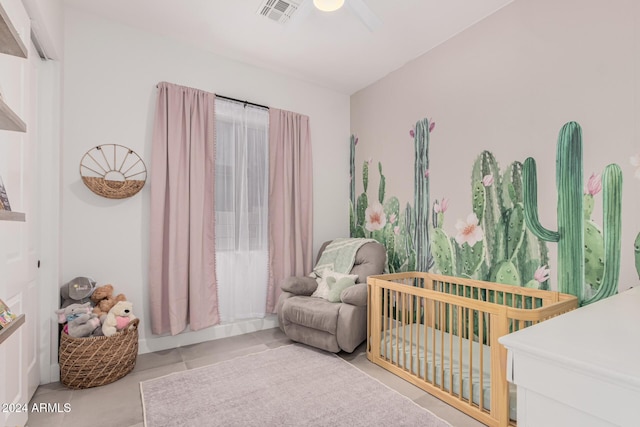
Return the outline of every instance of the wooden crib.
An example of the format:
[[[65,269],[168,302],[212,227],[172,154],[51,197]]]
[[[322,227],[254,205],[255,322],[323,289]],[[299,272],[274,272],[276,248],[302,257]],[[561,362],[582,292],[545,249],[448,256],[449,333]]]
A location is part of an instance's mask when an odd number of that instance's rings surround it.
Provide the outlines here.
[[[515,387],[509,385],[506,377],[507,351],[498,341],[499,337],[577,308],[577,297],[552,291],[545,291],[421,272],[409,272],[368,277],[368,338],[367,355],[369,360],[397,375],[489,426],[502,426],[515,425]]]

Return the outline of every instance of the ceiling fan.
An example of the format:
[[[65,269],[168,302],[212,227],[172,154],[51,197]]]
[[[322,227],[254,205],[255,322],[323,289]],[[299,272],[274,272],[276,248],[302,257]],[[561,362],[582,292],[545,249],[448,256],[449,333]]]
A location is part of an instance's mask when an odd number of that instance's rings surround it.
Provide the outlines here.
[[[382,22],[378,17],[367,5],[364,0],[263,0],[257,12],[259,14],[281,23],[287,23],[287,27],[293,28],[298,26],[309,15],[316,9],[328,13],[335,11],[345,6],[355,15],[359,18],[366,27],[372,32],[381,26]]]

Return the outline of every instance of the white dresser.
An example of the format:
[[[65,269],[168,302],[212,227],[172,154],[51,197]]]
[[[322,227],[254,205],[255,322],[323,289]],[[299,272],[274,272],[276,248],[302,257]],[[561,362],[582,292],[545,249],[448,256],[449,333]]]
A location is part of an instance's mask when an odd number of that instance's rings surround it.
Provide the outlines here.
[[[518,427],[596,427],[613,426],[640,427],[640,287],[636,287],[609,298],[498,339],[508,349],[507,378],[517,386],[517,409]]]

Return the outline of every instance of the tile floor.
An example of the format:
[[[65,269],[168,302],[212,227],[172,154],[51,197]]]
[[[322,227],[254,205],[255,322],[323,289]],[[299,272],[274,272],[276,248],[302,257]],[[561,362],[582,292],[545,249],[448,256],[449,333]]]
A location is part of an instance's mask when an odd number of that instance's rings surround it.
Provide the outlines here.
[[[59,383],[48,384],[39,387],[29,405],[30,409],[34,403],[58,403],[61,409],[65,403],[70,403],[70,411],[66,413],[30,413],[28,427],[143,427],[143,416],[139,382],[179,371],[195,368],[292,343],[279,329],[275,328],[169,350],[139,355],[135,369],[125,377],[109,385],[83,390],[69,390]],[[450,423],[455,427],[482,427],[482,424],[367,360],[364,343],[351,354],[342,353],[338,354],[358,368],[396,390]]]

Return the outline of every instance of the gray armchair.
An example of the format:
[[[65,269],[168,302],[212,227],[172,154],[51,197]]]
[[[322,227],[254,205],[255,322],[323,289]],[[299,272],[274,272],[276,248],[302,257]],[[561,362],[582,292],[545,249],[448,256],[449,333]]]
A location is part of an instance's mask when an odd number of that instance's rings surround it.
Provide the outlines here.
[[[356,284],[345,289],[340,293],[340,301],[334,303],[324,299],[311,296],[317,288],[317,281],[311,277],[292,277],[285,279],[281,286],[282,292],[277,305],[277,310],[280,329],[292,340],[335,353],[342,351],[350,353],[366,339],[367,321],[367,286],[366,281],[368,276],[381,274],[385,271],[386,253],[384,246],[377,242],[367,242],[360,247],[356,253],[353,267],[350,274],[357,275]],[[317,261],[326,247],[331,242],[325,242],[320,249]]]

